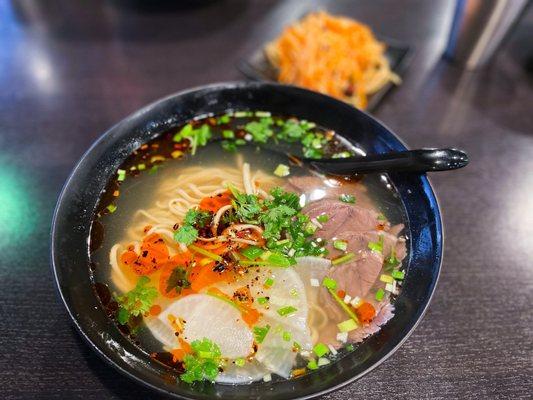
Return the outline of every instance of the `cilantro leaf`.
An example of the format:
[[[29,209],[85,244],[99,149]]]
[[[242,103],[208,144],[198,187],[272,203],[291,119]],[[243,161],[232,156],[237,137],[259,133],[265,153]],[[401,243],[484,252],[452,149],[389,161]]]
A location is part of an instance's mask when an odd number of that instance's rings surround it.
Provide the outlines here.
[[[174,234],[174,240],[180,243],[187,245],[187,246],[191,244],[197,239],[198,235],[198,230],[192,226],[190,225],[184,225],[178,229]]]
[[[255,341],[260,344],[263,342],[266,336],[270,329],[270,325],[266,325],[265,327],[259,327],[257,326],[253,328],[254,335],[255,337]]]
[[[206,226],[210,221],[212,217],[211,213],[207,211],[197,210],[193,209],[189,209],[185,215],[184,220],[184,225],[189,225],[197,228],[201,228]]]
[[[201,339],[203,340],[196,340],[191,343],[193,354],[186,355],[184,359],[184,366],[185,372],[179,377],[183,381],[189,383],[206,380],[214,382],[219,372],[219,368],[221,364],[221,353],[220,348],[217,344],[206,338]]]
[[[262,210],[262,206],[258,196],[254,195],[242,193],[237,190],[232,186],[228,187],[232,194],[234,198],[232,202],[233,206],[235,210],[236,217],[240,220],[250,223],[256,223],[259,215]]]
[[[285,205],[278,205],[265,211],[260,217],[260,221],[263,223],[265,228],[263,234],[264,238],[269,239],[278,239],[281,237],[281,233],[282,229],[289,227],[291,223],[291,217],[295,215],[298,212],[295,209]]]
[[[119,309],[117,315],[117,319],[119,323],[124,324],[128,322],[131,316],[137,316],[148,312],[153,302],[158,296],[158,290],[155,288],[150,286],[146,286],[151,280],[145,276],[141,276],[137,282],[135,288],[121,296],[116,296],[116,299],[119,304]]]
[[[189,288],[191,284],[189,280],[188,281],[188,276],[187,272],[183,267],[177,266],[172,272],[169,277],[167,281],[166,290],[167,293],[174,289],[175,289],[178,294],[181,294],[181,291],[185,288]]]
[[[281,187],[275,187],[269,191],[273,199],[265,202],[267,207],[271,207],[280,205],[284,205],[294,209],[298,211],[301,209],[299,197],[297,193],[284,191]]]

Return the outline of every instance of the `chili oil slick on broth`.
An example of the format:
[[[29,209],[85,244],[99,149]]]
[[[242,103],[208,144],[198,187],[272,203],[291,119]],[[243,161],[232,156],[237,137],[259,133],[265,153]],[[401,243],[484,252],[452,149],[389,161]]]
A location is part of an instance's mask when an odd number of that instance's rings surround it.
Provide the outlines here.
[[[142,146],[122,165],[102,196],[92,228],[90,244],[95,288],[110,317],[114,319],[122,331],[156,360],[175,370],[180,380],[192,384],[201,381],[243,385],[257,380],[292,379],[330,364],[371,335],[394,316],[393,298],[399,293],[404,276],[402,261],[406,255],[402,206],[385,176],[370,175],[360,179],[343,179],[320,175],[300,162],[300,158],[347,157],[353,152],[339,136],[308,121],[272,116],[268,113],[247,111],[200,119],[164,133],[153,141]]]

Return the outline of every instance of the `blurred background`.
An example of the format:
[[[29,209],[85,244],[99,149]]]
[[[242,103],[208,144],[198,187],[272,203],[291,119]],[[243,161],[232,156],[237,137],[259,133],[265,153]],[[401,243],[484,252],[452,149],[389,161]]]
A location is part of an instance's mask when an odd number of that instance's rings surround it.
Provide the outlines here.
[[[53,209],[62,185],[79,158],[98,137],[112,125],[144,105],[166,95],[201,84],[245,78],[236,66],[278,35],[284,27],[312,10],[322,9],[367,23],[379,37],[389,38],[410,48],[402,72],[402,84],[389,92],[372,112],[412,147],[458,147],[467,150],[472,164],[460,172],[431,176],[443,213],[446,238],[442,276],[430,309],[420,327],[391,359],[367,377],[327,397],[333,399],[366,397],[453,398],[527,398],[532,393],[533,357],[533,207],[533,8],[524,0],[504,1],[396,0],[353,1],[255,0],[0,0],[0,293],[0,361],[0,393],[4,399],[75,399],[136,399],[155,398],[151,392],[124,378],[102,361],[79,339],[55,291],[49,266],[49,232]]]

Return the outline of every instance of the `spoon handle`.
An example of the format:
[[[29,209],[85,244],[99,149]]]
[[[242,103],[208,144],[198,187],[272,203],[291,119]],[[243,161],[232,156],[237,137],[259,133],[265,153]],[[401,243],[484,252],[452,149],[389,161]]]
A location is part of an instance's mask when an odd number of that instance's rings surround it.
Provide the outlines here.
[[[359,173],[382,172],[413,172],[422,173],[432,171],[440,171],[451,170],[461,168],[467,165],[469,161],[466,153],[460,150],[454,149],[422,149],[408,151],[369,155],[362,157],[357,157],[317,160],[312,160],[306,159],[305,161],[321,171],[336,175],[346,175]]]

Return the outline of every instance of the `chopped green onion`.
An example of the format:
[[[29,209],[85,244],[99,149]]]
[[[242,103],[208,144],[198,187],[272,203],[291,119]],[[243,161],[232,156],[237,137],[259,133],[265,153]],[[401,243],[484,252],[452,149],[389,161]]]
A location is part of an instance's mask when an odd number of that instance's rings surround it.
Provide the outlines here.
[[[264,252],[265,251],[256,246],[249,246],[241,251],[241,254],[245,256],[247,258],[251,260],[254,260],[261,256]]]
[[[350,252],[340,257],[336,258],[332,260],[332,265],[339,265],[347,262],[351,260],[355,257],[355,254]]]
[[[356,323],[360,323],[356,315],[352,310],[337,294],[334,289],[329,289],[328,287],[328,290],[332,296],[335,300],[351,319],[353,319]]]
[[[286,316],[290,314],[292,314],[297,311],[297,308],[296,308],[292,306],[285,306],[287,307],[283,307],[277,310],[277,313],[281,316]]]
[[[230,122],[230,116],[226,114],[219,117],[217,121],[217,124],[226,124]]]
[[[282,336],[283,340],[288,342],[289,341],[291,340],[292,336],[290,332],[284,331]]]
[[[223,260],[222,257],[214,253],[208,251],[204,249],[194,245],[189,245],[189,248],[196,252],[205,256],[216,261],[222,262],[221,261]]]
[[[321,357],[329,353],[330,350],[329,349],[324,343],[317,343],[313,348],[313,352],[319,357]]]
[[[349,344],[346,346],[346,350],[350,352],[354,350],[354,348],[353,344]]]
[[[332,158],[348,158],[352,156],[352,154],[351,153],[347,151],[343,151],[343,152],[336,153],[332,155]]]
[[[243,367],[245,364],[245,359],[243,358],[239,358],[235,360],[235,365],[237,365],[239,367]]]
[[[377,219],[380,221],[386,221],[386,216],[385,218],[384,214],[380,213],[379,215],[378,213]]]
[[[236,139],[234,143],[237,145],[242,145],[246,144],[246,141],[243,139]]]
[[[400,264],[400,260],[397,259],[395,255],[395,250],[393,246],[390,256],[385,260],[384,265],[384,267],[387,272],[389,272],[393,271],[395,267],[396,267]]]
[[[267,303],[269,302],[267,301],[269,301],[267,297],[259,297],[258,299],[257,297],[257,302],[261,305],[263,305]]]
[[[151,167],[148,173],[152,175],[156,173],[157,173],[157,172],[159,168],[159,166],[157,165],[155,165]]]
[[[337,324],[337,326],[340,332],[349,332],[353,330],[357,329],[358,325],[353,319],[349,319]]]
[[[300,352],[298,351],[301,351],[301,346],[298,342],[294,341],[293,343],[293,347],[296,351]]]
[[[379,301],[383,300],[385,293],[385,292],[381,287],[376,293],[375,298],[378,302]]]
[[[354,204],[356,201],[355,196],[348,194],[343,194],[339,196],[339,200],[346,203]]]
[[[278,165],[274,171],[273,174],[279,177],[284,177],[289,175],[290,173],[290,171],[289,166],[282,164],[278,164]]]
[[[385,235],[379,235],[378,241],[376,242],[369,242],[368,244],[368,248],[373,251],[378,253],[382,253],[383,252],[384,236]]]
[[[318,359],[318,365],[319,367],[330,364],[331,361],[329,359],[322,357]]]
[[[289,294],[293,297],[298,297],[298,291],[294,288],[292,288],[289,293],[291,293]]]
[[[335,280],[325,276],[322,282],[322,286],[326,287],[328,289],[335,290],[337,287],[337,283]]]
[[[117,181],[124,181],[126,177],[126,171],[124,170],[118,170],[118,174]]]
[[[394,280],[392,276],[391,275],[381,274],[379,280],[385,283],[392,283]]]
[[[315,359],[308,361],[307,368],[310,370],[314,370],[318,369],[318,365]]]
[[[255,114],[256,117],[271,117],[271,113],[267,111],[256,111]]]
[[[318,228],[319,227],[311,222],[308,222],[305,226],[304,230],[308,235],[312,235],[313,234],[317,231]]]
[[[227,139],[233,139],[235,136],[233,131],[229,130],[223,130],[222,132],[222,136]]]
[[[404,271],[394,270],[391,274],[393,279],[399,280],[403,280],[405,276],[405,272]]]
[[[249,112],[247,111],[235,111],[237,112],[233,112],[235,113],[233,114],[235,118],[242,118],[248,116]]]
[[[316,217],[317,221],[321,223],[325,223],[329,220],[329,216],[326,214],[322,214]]]
[[[117,207],[116,205],[112,204],[111,204],[106,207],[107,209],[110,213],[114,213],[116,211]]]
[[[347,247],[347,242],[342,240],[335,240],[333,243],[334,248],[335,248],[342,251],[346,251]]]
[[[137,169],[141,171],[146,169],[146,165],[143,163],[139,164],[138,163]]]
[[[272,287],[274,284],[274,279],[270,278],[267,278],[264,283],[264,286],[268,288]]]

